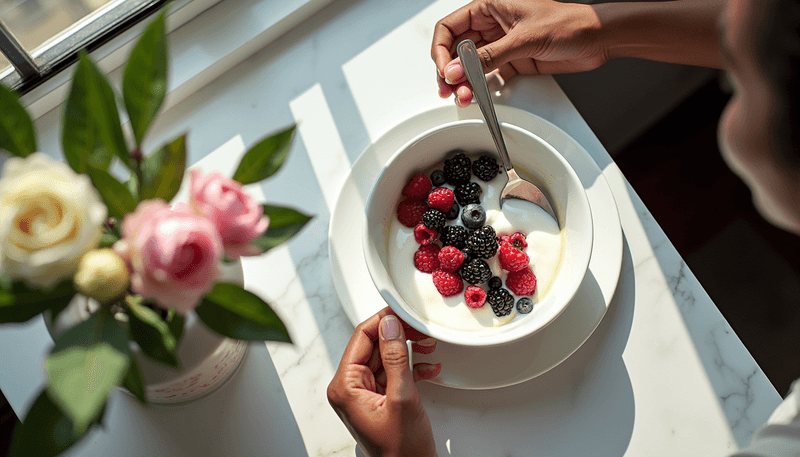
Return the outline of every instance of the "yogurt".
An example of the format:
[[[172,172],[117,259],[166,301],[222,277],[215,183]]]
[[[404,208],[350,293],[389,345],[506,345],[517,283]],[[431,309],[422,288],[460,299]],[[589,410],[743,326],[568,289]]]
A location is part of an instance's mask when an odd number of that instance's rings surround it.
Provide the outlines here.
[[[473,309],[466,305],[463,292],[452,297],[442,297],[434,285],[431,275],[415,269],[413,257],[419,246],[413,235],[413,228],[404,227],[395,217],[392,222],[387,252],[391,261],[390,274],[398,291],[409,305],[425,319],[451,329],[467,331],[479,331],[503,325],[517,318],[522,319],[526,316],[516,312],[516,306],[508,316],[496,317],[487,301],[481,308]],[[536,313],[536,304],[545,296],[555,280],[563,257],[564,237],[553,217],[535,204],[519,200],[507,200],[500,211],[499,196],[506,181],[499,176],[489,182],[474,180],[482,187],[481,204],[486,211],[486,225],[491,225],[499,236],[521,231],[525,233],[528,245],[525,249],[530,259],[529,265],[537,279],[536,292],[531,297]],[[504,288],[508,272],[500,267],[498,255],[486,260],[494,274],[503,280]],[[455,220],[447,223],[462,225],[459,218]],[[488,291],[487,283],[478,286]],[[516,303],[519,297],[512,293]],[[469,284],[465,282],[465,289]]]

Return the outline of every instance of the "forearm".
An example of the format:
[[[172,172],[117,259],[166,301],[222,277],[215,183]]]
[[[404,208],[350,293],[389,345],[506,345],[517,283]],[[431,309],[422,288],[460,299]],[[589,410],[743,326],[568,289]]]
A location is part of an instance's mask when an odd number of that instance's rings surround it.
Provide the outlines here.
[[[666,2],[610,3],[595,5],[594,9],[602,25],[600,35],[609,59],[628,57],[683,64],[717,68],[722,68],[719,35],[717,29],[717,22],[725,4],[725,0],[678,0]]]

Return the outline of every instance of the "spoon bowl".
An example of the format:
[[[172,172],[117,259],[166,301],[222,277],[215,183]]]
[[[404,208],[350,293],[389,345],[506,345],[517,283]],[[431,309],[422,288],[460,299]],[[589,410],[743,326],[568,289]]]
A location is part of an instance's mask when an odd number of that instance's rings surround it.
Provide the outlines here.
[[[500,208],[507,199],[519,199],[533,203],[542,208],[558,222],[558,219],[549,200],[536,185],[520,177],[516,172],[510,159],[500,127],[477,50],[473,41],[468,39],[458,44],[457,51],[467,78],[472,88],[474,96],[486,122],[503,163],[503,168],[508,176],[508,180],[500,195]]]

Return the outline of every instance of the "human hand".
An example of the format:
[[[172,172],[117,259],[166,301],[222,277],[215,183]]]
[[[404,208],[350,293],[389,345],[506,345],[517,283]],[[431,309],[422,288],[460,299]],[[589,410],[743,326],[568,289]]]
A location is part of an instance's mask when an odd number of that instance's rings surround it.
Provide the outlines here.
[[[414,382],[435,377],[441,371],[441,364],[416,363],[410,371],[406,338],[412,340],[412,351],[427,354],[435,350],[435,341],[405,324],[387,307],[360,324],[356,329],[345,350],[337,371],[327,389],[328,400],[367,456],[413,456],[417,457],[436,456],[435,444],[430,421],[422,405]]]
[[[456,53],[457,44],[466,39],[474,41],[486,73],[497,69],[502,80],[507,80],[517,74],[552,74],[585,71],[599,67],[608,59],[603,46],[597,36],[601,21],[590,5],[560,3],[550,0],[476,0],[436,22],[430,54],[436,65],[440,97],[446,98],[454,93],[458,106],[466,106],[472,101],[472,91]]]

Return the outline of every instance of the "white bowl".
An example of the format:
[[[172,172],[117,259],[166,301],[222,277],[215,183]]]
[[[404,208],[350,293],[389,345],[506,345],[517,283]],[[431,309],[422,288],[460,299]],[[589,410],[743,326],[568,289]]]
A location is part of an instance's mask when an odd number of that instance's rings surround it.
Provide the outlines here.
[[[369,273],[376,287],[391,308],[405,321],[414,328],[441,341],[464,346],[490,346],[513,342],[541,330],[556,318],[566,307],[577,291],[587,271],[592,249],[593,229],[589,202],[579,178],[561,154],[539,137],[516,126],[505,123],[501,125],[509,154],[519,175],[529,179],[540,187],[554,207],[559,225],[563,232],[563,255],[558,272],[547,292],[534,307],[534,312],[515,318],[507,324],[478,331],[453,329],[427,319],[405,300],[395,286],[391,273],[389,251],[390,230],[403,187],[412,176],[429,170],[442,163],[450,151],[461,148],[469,152],[488,152],[496,156],[496,151],[485,122],[471,119],[445,124],[425,132],[407,143],[390,158],[375,180],[366,204],[366,224],[363,241],[364,254]],[[498,178],[504,182],[506,178],[502,172]]]

